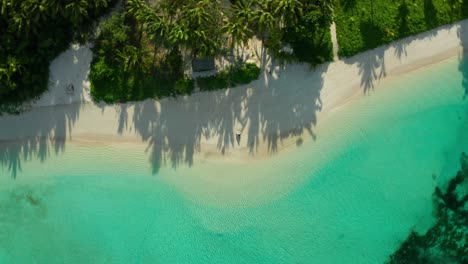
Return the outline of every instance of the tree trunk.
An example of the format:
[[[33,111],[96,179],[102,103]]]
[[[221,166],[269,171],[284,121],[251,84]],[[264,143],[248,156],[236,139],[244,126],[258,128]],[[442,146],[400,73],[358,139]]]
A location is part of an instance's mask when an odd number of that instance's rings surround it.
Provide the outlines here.
[[[155,64],[157,52],[157,43],[155,43],[154,48],[154,52],[152,66],[153,70],[152,68],[153,74],[155,70]]]
[[[141,46],[142,37],[143,33],[143,29],[144,25],[143,22],[140,27],[139,38],[139,43]]]

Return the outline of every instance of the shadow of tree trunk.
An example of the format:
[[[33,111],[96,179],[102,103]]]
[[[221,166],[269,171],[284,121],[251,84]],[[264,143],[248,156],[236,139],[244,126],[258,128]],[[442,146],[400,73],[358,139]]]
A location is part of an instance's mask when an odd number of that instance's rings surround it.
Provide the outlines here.
[[[36,108],[27,113],[23,113],[21,117],[17,116],[3,116],[0,121],[0,161],[0,169],[4,169],[9,172],[12,177],[16,178],[22,169],[22,162],[34,159],[43,162],[53,154],[58,155],[65,151],[66,143],[67,138],[71,139],[73,126],[78,119],[81,108],[81,104],[71,104],[73,105]]]

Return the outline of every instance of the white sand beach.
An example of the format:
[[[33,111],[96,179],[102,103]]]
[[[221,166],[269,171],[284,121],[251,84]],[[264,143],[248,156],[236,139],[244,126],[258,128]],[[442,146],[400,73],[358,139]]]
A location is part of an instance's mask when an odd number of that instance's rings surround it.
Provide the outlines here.
[[[74,143],[103,144],[122,142],[141,142],[160,149],[161,156],[177,155],[182,163],[192,164],[194,158],[201,159],[228,156],[233,160],[245,161],[268,157],[290,146],[299,145],[305,140],[314,140],[321,123],[333,110],[354,99],[371,96],[378,91],[380,82],[407,72],[457,56],[462,56],[464,47],[468,45],[468,20],[424,33],[348,58],[324,64],[312,69],[306,64],[288,64],[283,67],[275,66],[268,62],[259,79],[248,85],[221,91],[196,93],[190,96],[174,98],[165,98],[159,101],[147,100],[143,102],[109,105],[92,102],[90,94],[88,77],[92,54],[89,46],[74,45],[54,60],[50,67],[50,89],[33,106],[32,110],[19,116],[8,116],[0,118],[0,141],[48,141],[57,148],[66,142]],[[73,84],[74,93],[68,93],[66,87]],[[239,130],[241,134],[239,141],[236,135]]]
[[[61,54],[51,63],[50,68],[49,86],[48,91],[41,96],[42,97],[31,105],[35,107],[61,105],[65,105],[73,103],[80,103],[91,102],[90,89],[90,85],[88,78],[91,63],[93,55],[89,45],[82,46],[77,44],[72,44],[69,49]],[[73,91],[67,91],[67,86],[73,85]]]

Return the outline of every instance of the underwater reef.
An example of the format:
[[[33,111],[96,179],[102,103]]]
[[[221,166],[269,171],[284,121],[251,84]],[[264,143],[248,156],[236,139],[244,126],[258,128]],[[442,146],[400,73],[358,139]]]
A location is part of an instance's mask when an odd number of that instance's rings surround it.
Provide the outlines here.
[[[428,230],[426,234],[421,235],[413,231],[401,245],[399,249],[391,255],[387,263],[394,264],[423,264],[437,264],[441,263],[448,264],[455,263],[468,264],[468,159],[468,155],[463,152],[460,159],[461,167],[455,177],[450,180],[445,191],[438,187],[436,187],[433,197],[434,201],[434,211],[437,218],[435,224]]]

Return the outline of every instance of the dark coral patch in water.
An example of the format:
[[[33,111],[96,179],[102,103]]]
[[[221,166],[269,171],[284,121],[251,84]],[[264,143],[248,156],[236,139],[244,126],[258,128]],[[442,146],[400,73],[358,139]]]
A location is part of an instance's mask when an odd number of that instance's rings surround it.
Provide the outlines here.
[[[388,263],[394,264],[405,263],[417,264],[444,263],[468,263],[468,160],[468,156],[462,152],[461,163],[461,169],[453,179],[449,183],[444,193],[438,186],[434,193],[434,205],[437,218],[436,224],[428,230],[426,234],[422,235],[412,232],[395,253],[391,255]]]

